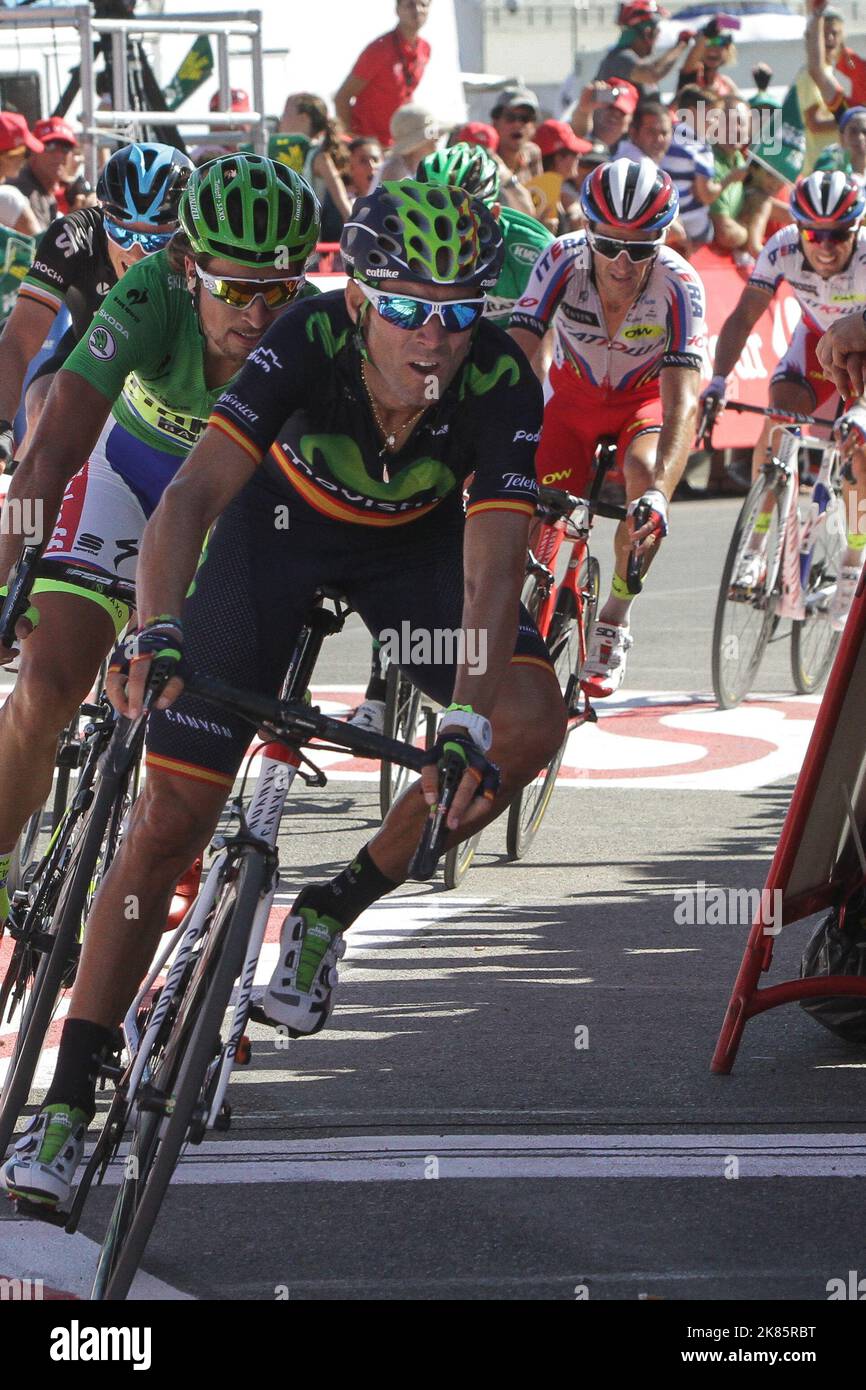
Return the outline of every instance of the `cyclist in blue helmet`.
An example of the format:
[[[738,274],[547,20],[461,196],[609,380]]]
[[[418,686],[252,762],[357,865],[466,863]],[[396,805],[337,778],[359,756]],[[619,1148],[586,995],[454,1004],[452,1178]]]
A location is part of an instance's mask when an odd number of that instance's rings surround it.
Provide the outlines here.
[[[0,469],[13,452],[12,421],[17,411],[28,366],[39,351],[60,309],[66,306],[73,322],[51,355],[36,370],[27,388],[27,420],[32,434],[54,376],[84,333],[104,298],[132,264],[164,247],[177,227],[177,204],[193,167],[187,156],[170,146],[153,142],[125,145],[108,159],[97,184],[98,206],[82,208],[55,221],[42,236],[33,265],[24,280],[0,342]]]

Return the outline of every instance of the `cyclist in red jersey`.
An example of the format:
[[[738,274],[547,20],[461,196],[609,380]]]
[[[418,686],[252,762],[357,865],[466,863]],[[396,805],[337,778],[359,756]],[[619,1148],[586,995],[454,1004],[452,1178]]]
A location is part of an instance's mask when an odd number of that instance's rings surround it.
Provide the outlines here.
[[[539,482],[584,495],[599,438],[614,434],[625,479],[629,521],[616,530],[613,586],[590,635],[583,687],[594,696],[608,696],[622,685],[631,638],[629,620],[632,599],[626,581],[629,552],[635,548],[649,559],[668,530],[668,503],[683,472],[694,433],[705,335],[705,296],[701,280],[685,260],[664,245],[666,231],[678,213],[678,196],[669,176],[646,157],[638,162],[621,159],[600,166],[584,182],[580,201],[588,230],[560,237],[538,260],[525,294],[511,315],[510,334],[535,364],[548,326],[554,325],[555,354],[536,465]],[[649,507],[649,520],[636,530],[631,519],[641,501]]]

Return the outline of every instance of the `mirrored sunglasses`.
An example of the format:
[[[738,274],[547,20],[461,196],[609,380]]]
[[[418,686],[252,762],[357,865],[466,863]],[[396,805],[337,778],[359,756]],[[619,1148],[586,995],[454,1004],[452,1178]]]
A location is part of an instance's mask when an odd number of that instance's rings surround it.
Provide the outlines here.
[[[260,296],[266,307],[272,309],[283,307],[294,299],[305,282],[304,276],[281,279],[236,278],[213,277],[196,264],[196,274],[211,295],[234,308],[246,309]]]
[[[803,240],[809,244],[822,243],[841,243],[846,241],[854,234],[855,228],[850,227],[846,229],[817,229],[801,228],[800,233]]]
[[[450,333],[465,332],[476,324],[482,316],[486,303],[486,297],[443,302],[429,301],[407,295],[385,292],[371,288],[361,281],[356,281],[365,296],[374,306],[378,314],[388,323],[408,331],[420,328],[435,316],[439,318],[445,330]]]
[[[134,246],[140,246],[146,256],[156,253],[167,245],[174,233],[174,228],[165,232],[145,232],[125,226],[105,216],[104,221],[105,231],[110,240],[124,250],[129,250]]]

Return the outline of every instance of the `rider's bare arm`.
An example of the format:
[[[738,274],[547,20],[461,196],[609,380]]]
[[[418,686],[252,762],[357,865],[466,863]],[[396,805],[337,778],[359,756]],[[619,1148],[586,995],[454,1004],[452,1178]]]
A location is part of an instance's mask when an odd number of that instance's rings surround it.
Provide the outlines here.
[[[524,576],[530,517],[524,512],[491,511],[469,516],[466,523],[464,543],[464,602],[462,624],[466,637],[466,657],[458,667],[453,697],[454,703],[471,705],[475,711],[490,716],[502,678],[513,656],[518,604]]]
[[[858,312],[834,323],[818,342],[817,355],[826,375],[832,379],[843,398],[854,396],[859,397],[866,394],[866,318]]]
[[[0,339],[0,419],[13,420],[19,406],[22,388],[28,365],[40,350],[55,317],[55,312],[46,305],[42,305],[29,298],[18,298]]]
[[[259,462],[250,445],[240,446],[214,425],[207,429],[163,494],[144,531],[136,576],[139,618],[142,624],[155,615],[181,615],[185,597],[195,573],[204,540],[211,525],[254,472]],[[141,666],[133,668],[126,695],[119,677],[110,678],[107,689],[112,700],[122,713],[134,716],[140,711],[146,674]],[[182,684],[176,679],[170,682],[157,706],[164,709],[181,692]]]
[[[56,376],[31,444],[10,483],[7,504],[18,498],[18,508],[9,508],[9,516],[36,517],[40,535],[32,538],[46,544],[56,521],[67,483],[90,456],[111,409],[112,402],[77,374],[61,369]],[[3,583],[18,558],[24,540],[32,539],[5,525],[0,531],[0,577]]]
[[[514,328],[509,330],[509,335],[525,354],[531,366],[540,380],[544,379],[549,362],[545,362],[545,355],[541,350],[546,339],[524,329]]]
[[[657,453],[655,486],[670,500],[684,470],[695,437],[700,389],[700,373],[697,369],[669,366],[660,370],[660,383],[663,418]]]
[[[366,80],[350,74],[345,80],[335,95],[334,102],[336,113],[346,130],[352,130],[352,99],[360,95],[368,84]]]
[[[727,377],[734,368],[753,328],[767,308],[772,298],[771,294],[748,284],[743,290],[736,308],[724,323],[717,344],[714,367],[714,376]]]

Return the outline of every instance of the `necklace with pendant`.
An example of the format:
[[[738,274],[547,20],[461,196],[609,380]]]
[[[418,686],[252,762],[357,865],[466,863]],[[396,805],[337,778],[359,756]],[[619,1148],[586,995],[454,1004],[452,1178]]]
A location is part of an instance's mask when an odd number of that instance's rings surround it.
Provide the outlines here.
[[[379,452],[379,458],[383,460],[383,482],[390,483],[390,476],[385,455],[388,450],[395,451],[397,447],[397,435],[411,430],[427,407],[423,405],[408,421],[393,432],[388,432],[380,417],[366,378],[364,362],[361,366],[362,382],[369,401],[376,425],[384,439],[384,443]]]

